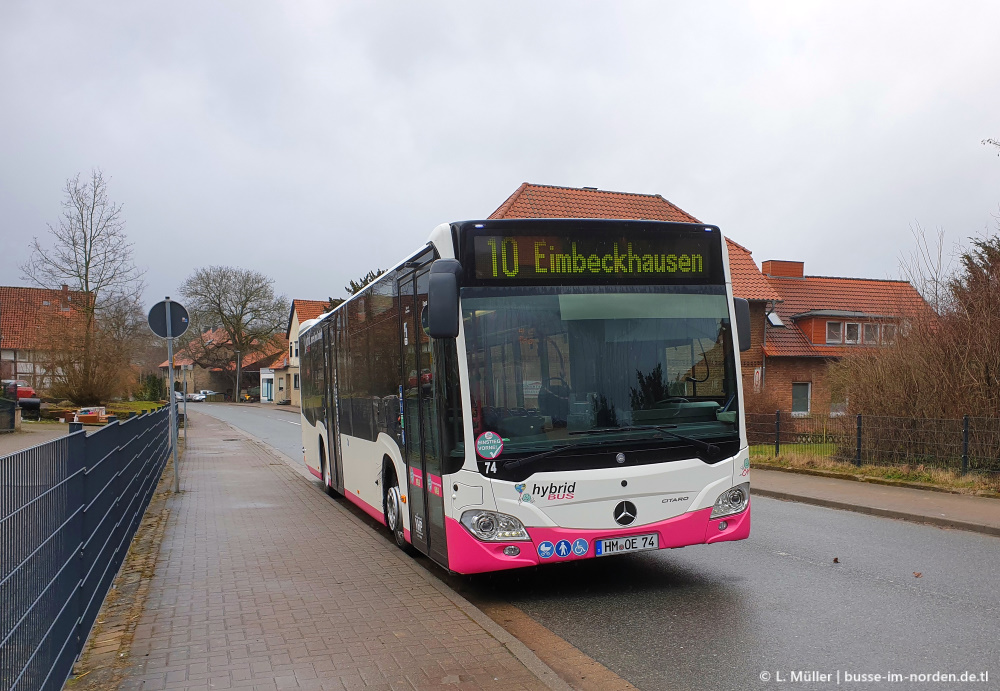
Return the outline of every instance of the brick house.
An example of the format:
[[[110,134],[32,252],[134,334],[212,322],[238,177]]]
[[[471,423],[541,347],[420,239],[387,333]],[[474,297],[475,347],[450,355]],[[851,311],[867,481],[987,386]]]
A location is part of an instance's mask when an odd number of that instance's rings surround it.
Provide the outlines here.
[[[803,261],[763,261],[762,271],[780,299],[774,304],[774,312],[764,323],[763,384],[778,409],[791,411],[793,415],[839,413],[845,405],[829,387],[826,375],[829,363],[857,350],[892,343],[899,329],[905,328],[907,320],[929,312],[930,308],[911,284],[905,281],[813,276],[805,276]]]
[[[494,219],[529,218],[582,218],[637,219],[692,223],[702,222],[659,195],[613,192],[589,188],[570,188],[524,183],[488,218]],[[744,391],[752,391],[754,374],[764,365],[763,343],[766,315],[779,297],[752,259],[750,250],[727,238],[727,249],[734,295],[749,300],[751,316],[751,348],[741,354]]]
[[[235,375],[228,335],[223,328],[207,329],[198,335],[198,340],[176,351],[174,356],[175,380],[181,387],[186,381],[188,392],[195,392],[206,389],[224,393],[230,401],[234,399],[233,382]],[[285,353],[286,342],[282,334],[277,334],[264,352],[252,353],[243,357],[242,365],[241,389],[247,389],[259,385],[262,368],[271,364]],[[195,357],[195,353],[202,355],[219,349],[219,360],[230,360],[224,365],[207,367],[196,363],[202,357]],[[164,380],[168,377],[169,362],[165,360],[158,365]]]
[[[86,293],[79,291],[71,291],[65,283],[60,289],[48,289],[0,286],[0,378],[24,380],[38,392],[48,389],[52,382],[51,374],[45,368],[45,353],[42,347],[47,326],[54,319],[82,320],[82,313],[74,308],[85,304]]]
[[[317,318],[327,310],[328,301],[294,299],[291,304],[285,337],[288,343],[287,354],[273,363],[271,367],[261,370],[261,400],[282,403],[286,401],[291,405],[300,406],[300,381],[298,339],[300,325],[309,320]],[[267,386],[268,379],[274,380],[271,385]],[[265,393],[270,394],[265,399]]]
[[[745,398],[760,392],[768,396],[768,403],[797,415],[837,413],[840,402],[832,401],[826,375],[829,364],[856,348],[890,342],[907,317],[930,309],[917,292],[907,281],[901,281],[803,276],[803,262],[765,261],[759,270],[749,250],[727,237],[727,249],[734,296],[749,300],[751,316],[751,349],[740,354]],[[701,223],[697,218],[658,195],[612,192],[589,188],[570,188],[524,183],[488,218],[599,218],[638,219]]]

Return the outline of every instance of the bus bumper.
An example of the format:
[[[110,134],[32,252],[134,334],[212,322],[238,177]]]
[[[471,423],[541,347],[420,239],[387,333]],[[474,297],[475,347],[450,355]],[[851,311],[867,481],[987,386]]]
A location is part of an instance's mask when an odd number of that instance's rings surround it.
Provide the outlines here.
[[[750,503],[740,514],[710,520],[711,507],[687,513],[659,522],[625,528],[587,529],[526,527],[532,541],[500,542],[483,542],[475,538],[457,520],[446,518],[450,570],[462,574],[472,574],[559,562],[595,558],[595,541],[610,538],[623,538],[638,535],[658,534],[660,550],[694,545],[746,539],[751,532]],[[548,557],[539,557],[539,546],[545,543],[555,545],[564,540],[574,546],[582,538],[586,543],[586,551],[578,554],[571,550],[567,556],[560,556],[552,550],[547,551]],[[504,549],[511,546],[519,547],[519,554],[505,555]]]

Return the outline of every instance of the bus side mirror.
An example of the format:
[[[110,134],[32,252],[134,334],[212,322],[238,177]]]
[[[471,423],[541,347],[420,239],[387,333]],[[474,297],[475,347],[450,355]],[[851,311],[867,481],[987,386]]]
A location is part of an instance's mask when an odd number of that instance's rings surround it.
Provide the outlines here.
[[[427,333],[433,338],[452,338],[457,337],[459,330],[459,278],[462,268],[460,263],[453,259],[438,259],[432,264],[429,277],[427,313]]]
[[[734,308],[736,325],[739,342],[739,350],[742,352],[749,350],[751,346],[751,320],[748,300],[740,298],[734,298]]]

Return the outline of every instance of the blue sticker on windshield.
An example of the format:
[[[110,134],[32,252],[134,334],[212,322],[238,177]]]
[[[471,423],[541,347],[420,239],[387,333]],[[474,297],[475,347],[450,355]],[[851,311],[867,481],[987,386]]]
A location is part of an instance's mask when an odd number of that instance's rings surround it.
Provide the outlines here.
[[[539,556],[544,559],[550,558],[554,552],[554,548],[553,544],[549,541],[543,541],[538,545],[537,550]]]

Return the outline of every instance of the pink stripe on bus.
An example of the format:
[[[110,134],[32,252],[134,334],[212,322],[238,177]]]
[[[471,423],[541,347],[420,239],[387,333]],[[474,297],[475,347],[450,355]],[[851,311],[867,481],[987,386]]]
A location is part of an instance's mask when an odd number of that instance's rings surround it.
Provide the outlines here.
[[[385,519],[382,511],[374,508],[359,497],[349,491],[345,491],[344,496],[353,503],[381,524],[385,526]]]
[[[310,473],[319,479],[323,480],[323,478],[321,472],[309,466],[307,466],[308,469]]]

